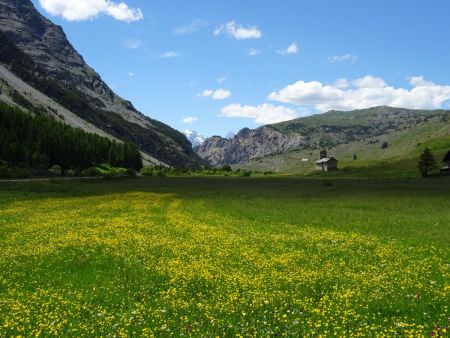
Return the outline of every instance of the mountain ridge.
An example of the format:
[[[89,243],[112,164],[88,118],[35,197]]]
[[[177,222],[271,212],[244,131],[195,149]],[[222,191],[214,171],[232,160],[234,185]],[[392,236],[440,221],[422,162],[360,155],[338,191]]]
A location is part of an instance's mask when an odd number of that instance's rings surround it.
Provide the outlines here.
[[[449,126],[450,111],[442,110],[419,110],[381,106],[351,111],[333,111],[260,127],[255,129],[245,128],[238,132],[233,139],[229,140],[217,136],[209,138],[201,145],[195,148],[196,152],[213,166],[220,166],[225,164],[242,165],[269,156],[295,151],[307,150],[311,152],[316,152],[322,148],[333,148],[340,145],[366,140],[373,142],[378,142],[382,139],[396,133],[407,133],[419,126],[436,123]]]
[[[61,120],[63,123],[67,113],[60,108],[61,106],[94,127],[86,131],[95,132],[99,129],[113,138],[132,142],[138,145],[150,161],[176,166],[199,167],[203,161],[192,151],[192,146],[182,133],[137,111],[131,103],[121,98],[112,91],[95,71],[85,63],[83,58],[73,47],[67,39],[63,30],[41,15],[29,0],[0,0],[0,40],[2,47],[0,54],[0,64],[49,99],[55,101],[58,105],[49,106],[41,103],[34,105],[35,97],[10,83],[2,77],[2,99],[11,101],[28,110],[38,110]]]

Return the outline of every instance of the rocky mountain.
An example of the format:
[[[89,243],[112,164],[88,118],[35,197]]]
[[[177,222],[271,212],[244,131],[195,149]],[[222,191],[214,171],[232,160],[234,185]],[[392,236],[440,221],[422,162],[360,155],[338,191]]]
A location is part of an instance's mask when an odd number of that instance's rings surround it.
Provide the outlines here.
[[[195,148],[198,155],[206,160],[213,166],[220,166],[226,164],[243,164],[273,155],[305,150],[314,153],[323,148],[331,149],[341,145],[364,141],[378,143],[392,135],[412,133],[420,128],[429,127],[437,132],[439,126],[450,127],[450,111],[438,110],[431,111],[396,108],[382,106],[368,109],[343,112],[344,111],[331,111],[326,113],[261,127],[253,130],[246,128],[242,130],[230,140],[216,136],[209,138],[201,145]],[[435,124],[438,128],[434,128]]]
[[[197,131],[190,129],[186,129],[183,133],[191,143],[193,147],[199,146],[200,145],[204,142],[206,138],[201,134],[200,135]]]
[[[82,57],[69,42],[61,27],[54,24],[39,13],[30,0],[0,0],[0,99],[32,111],[48,114],[64,122],[91,132],[107,135],[112,138],[131,141],[140,147],[148,161],[158,164],[164,163],[175,166],[198,166],[201,161],[193,151],[190,143],[183,134],[160,122],[152,119],[137,111],[131,103],[116,95],[93,69],[86,64]]]

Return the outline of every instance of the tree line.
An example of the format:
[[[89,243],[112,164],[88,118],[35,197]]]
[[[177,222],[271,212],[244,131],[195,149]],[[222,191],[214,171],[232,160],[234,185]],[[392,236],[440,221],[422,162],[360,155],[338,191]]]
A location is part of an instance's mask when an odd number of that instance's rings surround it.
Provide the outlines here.
[[[84,169],[100,163],[107,163],[116,167],[131,168],[137,170],[142,169],[142,159],[138,147],[130,142],[120,143],[98,135],[88,133],[80,129],[69,126],[57,121],[50,117],[39,114],[32,115],[0,101],[0,159],[6,162],[11,166],[34,168],[41,166],[49,167],[54,165],[58,165],[65,170],[72,168],[79,169]]]

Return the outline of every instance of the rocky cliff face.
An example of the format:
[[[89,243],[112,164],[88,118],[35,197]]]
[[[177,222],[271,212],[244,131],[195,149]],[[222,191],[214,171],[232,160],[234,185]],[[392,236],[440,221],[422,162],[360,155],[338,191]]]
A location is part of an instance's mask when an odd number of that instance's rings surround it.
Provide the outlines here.
[[[195,148],[195,150],[199,156],[205,159],[213,166],[219,166],[225,164],[236,164],[248,162],[250,159],[262,157],[272,154],[288,151],[303,146],[305,143],[304,137],[300,134],[294,134],[290,135],[282,133],[270,126],[266,126],[258,129],[252,130],[247,128],[243,129],[231,139],[227,139],[217,136],[209,138],[201,145]]]
[[[418,126],[433,122],[439,122],[448,123],[450,112],[440,110],[432,111],[407,109],[387,107],[376,107],[368,109],[346,112],[332,111],[327,113],[261,127],[253,130],[246,128],[242,130],[232,139],[225,139],[217,136],[209,138],[201,145],[195,149],[198,155],[206,160],[213,166],[220,166],[226,164],[244,164],[254,159],[259,159],[271,155],[284,153],[295,150],[317,150],[323,148],[330,148],[363,140],[370,142],[377,142],[380,136],[406,132]]]
[[[82,57],[73,47],[67,39],[65,34],[61,27],[54,24],[40,14],[29,0],[0,0],[0,28],[10,40],[20,49],[32,58],[35,63],[46,71],[47,75],[68,87],[75,87],[90,97],[93,104],[102,109],[117,112],[127,120],[144,125],[151,123],[135,110],[131,103],[119,97],[105,84],[101,78],[92,68],[87,65]]]
[[[136,110],[130,102],[121,98],[112,91],[95,71],[85,63],[82,57],[74,48],[67,39],[62,29],[41,15],[34,7],[30,0],[0,0],[0,32],[33,62],[42,81],[46,83],[51,79],[53,88],[54,84],[71,93],[78,96],[83,105],[89,105],[90,123],[119,139],[125,139],[138,144],[144,152],[172,165],[195,165],[199,162],[189,143],[182,134],[159,122],[151,119]],[[61,98],[62,94],[54,90],[48,90],[44,94],[57,101]],[[59,102],[70,109],[76,105],[72,103],[70,108],[63,102]],[[3,65],[12,68],[2,60]],[[80,115],[77,111],[73,113]],[[36,73],[36,69],[31,72]]]

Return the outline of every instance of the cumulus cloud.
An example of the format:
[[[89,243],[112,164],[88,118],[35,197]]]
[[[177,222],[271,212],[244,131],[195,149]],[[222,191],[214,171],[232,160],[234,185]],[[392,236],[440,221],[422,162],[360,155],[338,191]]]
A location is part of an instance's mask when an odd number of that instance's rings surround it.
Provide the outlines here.
[[[247,51],[250,56],[255,56],[261,54],[261,51],[257,49],[253,48],[252,48]]]
[[[79,21],[92,19],[96,18],[100,15],[107,15],[112,17],[117,20],[129,22],[138,21],[143,19],[143,14],[140,8],[130,8],[126,3],[122,2],[118,3],[110,0],[38,0],[43,9],[52,15],[60,16],[69,21]]]
[[[257,26],[251,26],[245,27],[239,24],[234,21],[230,21],[217,27],[214,31],[214,35],[226,34],[229,36],[239,40],[244,39],[258,39],[262,37],[262,33]]]
[[[264,103],[264,104],[257,106],[243,106],[239,104],[235,104],[229,105],[221,109],[219,116],[223,117],[246,118],[253,119],[255,123],[260,124],[270,124],[294,119],[298,117],[298,114],[293,110],[289,108],[282,106],[275,106],[271,104]]]
[[[297,44],[298,43],[292,43],[292,44],[287,47],[287,48],[282,50],[278,50],[278,53],[283,55],[287,55],[296,54],[299,52],[299,48]]]
[[[198,119],[195,117],[186,117],[182,119],[181,122],[187,124],[191,124],[197,121]]]
[[[193,33],[201,29],[202,28],[209,26],[209,23],[203,20],[199,19],[194,19],[196,20],[191,21],[191,23],[182,26],[176,27],[173,29],[173,33],[177,35],[184,35]]]
[[[332,56],[328,57],[328,61],[332,63],[336,63],[347,62],[354,63],[358,60],[357,56],[350,54],[346,54],[344,55],[340,55]]]
[[[410,84],[411,85],[415,87],[426,86],[432,86],[436,85],[432,82],[425,79],[424,78],[423,76],[411,76],[413,77],[409,77],[408,80]]]
[[[165,52],[161,54],[160,53],[160,58],[166,59],[179,57],[180,55],[180,54],[174,51],[169,51]]]
[[[332,84],[326,84],[316,81],[307,82],[299,81],[282,89],[277,92],[272,92],[268,97],[269,100],[304,106],[312,106],[317,110],[322,112],[335,109],[346,110],[361,109],[376,106],[385,105],[397,107],[402,107],[414,109],[436,109],[441,108],[444,103],[450,99],[450,86],[446,85],[438,85],[426,80],[421,76],[417,76],[409,78],[409,82],[412,88],[397,88],[390,86],[381,78],[369,75],[352,81],[345,79],[340,79]]]
[[[219,89],[215,90],[205,90],[201,93],[198,94],[198,96],[203,97],[210,97],[215,100],[222,100],[227,98],[231,96],[232,94],[230,91],[222,89]]]

